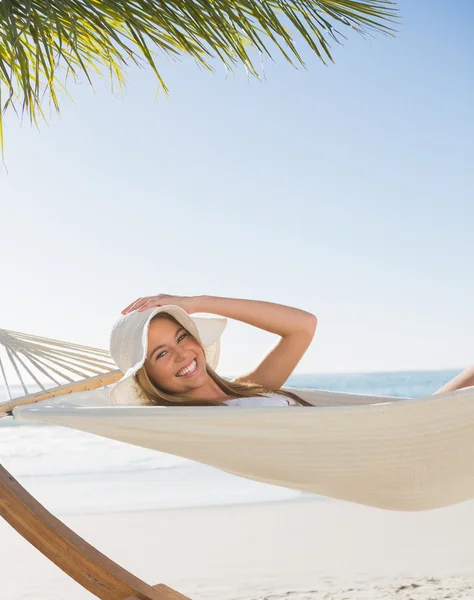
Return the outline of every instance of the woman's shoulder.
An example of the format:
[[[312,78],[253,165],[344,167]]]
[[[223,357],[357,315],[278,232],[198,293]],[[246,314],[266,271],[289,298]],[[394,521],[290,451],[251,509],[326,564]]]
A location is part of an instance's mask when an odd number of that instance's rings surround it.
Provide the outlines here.
[[[289,406],[289,399],[283,395],[278,395],[274,394],[270,396],[257,396],[238,398],[227,400],[223,403],[229,406],[250,407],[254,407]]]

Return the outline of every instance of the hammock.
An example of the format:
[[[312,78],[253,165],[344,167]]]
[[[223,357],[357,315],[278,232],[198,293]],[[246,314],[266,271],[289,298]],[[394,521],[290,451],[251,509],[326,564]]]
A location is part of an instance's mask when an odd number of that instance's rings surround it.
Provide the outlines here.
[[[71,394],[66,401],[61,398],[14,409],[13,414],[18,418],[64,426],[147,448],[161,451],[210,465],[241,477],[384,509],[411,511],[439,508],[474,498],[474,387],[420,399],[404,399],[285,388],[298,394],[316,407],[270,407],[260,408],[109,406],[107,390]]]

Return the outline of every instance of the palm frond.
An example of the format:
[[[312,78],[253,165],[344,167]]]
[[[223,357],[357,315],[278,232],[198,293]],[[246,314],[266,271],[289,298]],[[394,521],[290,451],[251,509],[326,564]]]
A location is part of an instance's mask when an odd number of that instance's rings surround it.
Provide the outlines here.
[[[340,41],[342,36],[336,28],[342,26],[354,30],[363,35],[379,32],[392,35],[398,13],[395,4],[387,0],[62,0],[0,0],[0,94],[0,143],[3,147],[1,117],[8,108],[27,114],[33,122],[44,115],[45,99],[49,99],[55,109],[59,110],[58,90],[66,87],[68,76],[77,79],[81,73],[91,83],[91,73],[109,72],[112,79],[123,85],[125,69],[131,63],[150,66],[164,91],[166,87],[156,63],[156,57],[160,52],[171,57],[189,55],[207,69],[212,69],[212,62],[218,58],[229,70],[241,63],[253,75],[259,75],[252,59],[256,51],[271,57],[270,47],[274,48],[293,64],[304,64],[295,44],[291,26],[323,62],[332,61],[330,41]]]

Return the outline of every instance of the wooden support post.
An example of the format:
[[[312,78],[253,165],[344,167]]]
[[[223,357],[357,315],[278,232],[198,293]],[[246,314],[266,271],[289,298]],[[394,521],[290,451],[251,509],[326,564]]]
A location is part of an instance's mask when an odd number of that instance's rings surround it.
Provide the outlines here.
[[[162,584],[154,586],[150,586],[121,567],[89,544],[48,511],[32,496],[0,465],[0,515],[21,535],[50,560],[82,586],[102,600],[191,600],[183,595]]]

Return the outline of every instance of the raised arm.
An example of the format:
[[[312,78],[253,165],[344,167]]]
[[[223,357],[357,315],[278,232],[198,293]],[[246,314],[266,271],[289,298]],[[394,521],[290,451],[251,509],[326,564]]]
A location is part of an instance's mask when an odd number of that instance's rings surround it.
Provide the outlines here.
[[[280,389],[298,364],[312,341],[317,325],[317,318],[312,314],[299,309],[274,303],[254,300],[200,296],[197,304],[199,308],[198,312],[208,312],[241,321],[282,337],[254,370],[239,377],[239,381],[249,380],[271,389]]]

